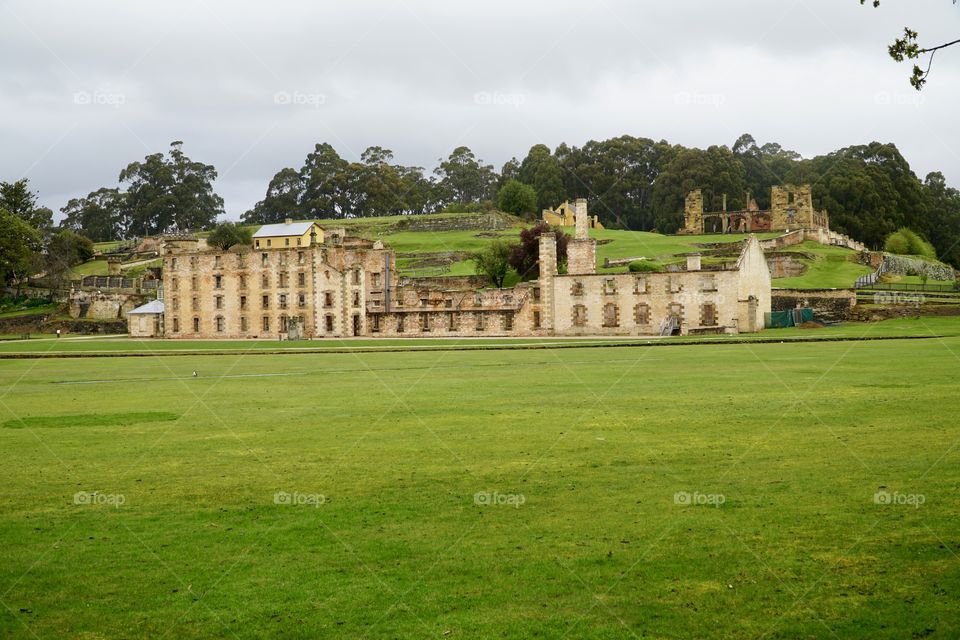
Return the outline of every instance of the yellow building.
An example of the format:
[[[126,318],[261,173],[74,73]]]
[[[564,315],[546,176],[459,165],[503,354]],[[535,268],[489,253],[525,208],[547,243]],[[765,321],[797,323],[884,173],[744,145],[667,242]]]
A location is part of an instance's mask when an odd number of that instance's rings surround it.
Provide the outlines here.
[[[263,225],[253,236],[255,249],[278,248],[306,247],[312,244],[322,244],[324,240],[324,231],[313,221],[295,222],[288,218],[283,223]],[[313,242],[310,241],[313,235]]]
[[[591,217],[587,216],[587,203],[586,199],[581,198],[572,203],[565,201],[554,209],[543,209],[541,218],[551,226],[571,227],[575,226],[575,218],[578,210],[588,219],[588,227],[594,229],[604,229],[603,225],[599,221],[598,216]]]

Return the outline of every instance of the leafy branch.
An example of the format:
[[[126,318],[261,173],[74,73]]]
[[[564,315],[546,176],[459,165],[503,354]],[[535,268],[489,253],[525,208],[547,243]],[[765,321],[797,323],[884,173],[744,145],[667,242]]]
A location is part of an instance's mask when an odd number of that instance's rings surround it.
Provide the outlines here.
[[[940,50],[960,43],[959,39],[936,46],[930,47],[922,47],[917,43],[918,33],[907,27],[902,38],[897,38],[888,48],[888,52],[891,58],[897,62],[902,62],[907,59],[915,60],[926,54],[930,54],[925,70],[915,63],[910,78],[910,83],[916,90],[920,91],[926,83],[931,70],[935,53]],[[879,7],[880,0],[872,0],[873,7]],[[860,0],[861,5],[865,4],[867,0]],[[957,0],[952,0],[955,5]]]

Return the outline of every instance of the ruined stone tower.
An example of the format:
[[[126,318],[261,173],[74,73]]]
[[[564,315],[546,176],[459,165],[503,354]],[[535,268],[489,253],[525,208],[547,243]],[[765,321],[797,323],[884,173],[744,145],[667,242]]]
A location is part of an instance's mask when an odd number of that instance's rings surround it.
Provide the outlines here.
[[[685,200],[683,233],[692,234],[702,234],[704,229],[703,220],[703,203],[702,190],[696,189],[687,194]]]
[[[774,185],[771,189],[771,208],[772,228],[778,229],[812,228],[817,226],[814,222],[814,213],[812,201],[812,190],[810,185],[802,185],[798,186],[790,185],[778,186]]]
[[[568,243],[567,251],[568,257],[568,274],[591,274],[596,272],[596,241],[589,239],[589,219],[587,213],[586,203],[585,199],[579,199],[575,208],[575,238]]]

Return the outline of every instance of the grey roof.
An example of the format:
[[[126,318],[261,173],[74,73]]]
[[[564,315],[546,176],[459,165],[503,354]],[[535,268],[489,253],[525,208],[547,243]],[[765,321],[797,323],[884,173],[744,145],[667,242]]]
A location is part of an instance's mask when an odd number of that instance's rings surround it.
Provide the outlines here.
[[[153,300],[128,312],[128,315],[133,314],[160,314],[164,313],[164,302],[161,300]]]
[[[298,222],[271,224],[261,226],[254,234],[253,238],[266,237],[289,236],[295,235],[300,236],[307,232],[314,223],[311,220],[306,222]]]

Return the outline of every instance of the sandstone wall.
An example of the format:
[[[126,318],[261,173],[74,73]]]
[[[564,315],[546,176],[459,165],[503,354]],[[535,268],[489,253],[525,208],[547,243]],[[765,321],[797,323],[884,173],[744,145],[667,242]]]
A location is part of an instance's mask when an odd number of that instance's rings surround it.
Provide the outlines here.
[[[809,290],[781,289],[772,289],[772,311],[785,311],[800,307],[808,307],[813,309],[816,317],[827,321],[834,322],[849,320],[856,303],[856,292],[851,289],[827,289]]]

